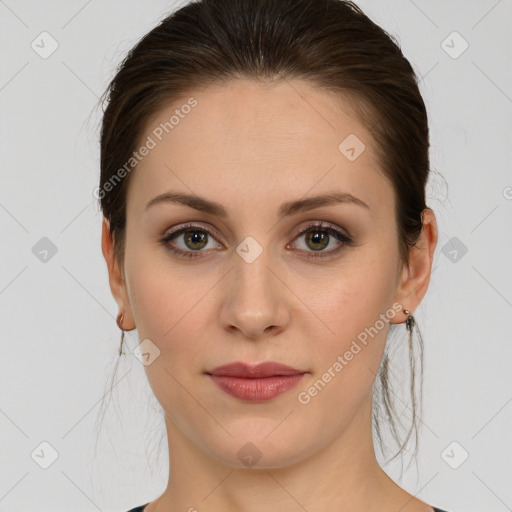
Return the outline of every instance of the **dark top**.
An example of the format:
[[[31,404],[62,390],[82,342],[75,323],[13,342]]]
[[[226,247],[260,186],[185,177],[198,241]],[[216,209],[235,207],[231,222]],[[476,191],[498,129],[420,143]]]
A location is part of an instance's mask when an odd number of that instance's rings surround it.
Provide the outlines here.
[[[146,504],[139,506],[128,511],[129,512],[143,512],[144,507],[149,503],[146,503]],[[434,511],[435,512],[448,512],[441,509],[433,507]]]

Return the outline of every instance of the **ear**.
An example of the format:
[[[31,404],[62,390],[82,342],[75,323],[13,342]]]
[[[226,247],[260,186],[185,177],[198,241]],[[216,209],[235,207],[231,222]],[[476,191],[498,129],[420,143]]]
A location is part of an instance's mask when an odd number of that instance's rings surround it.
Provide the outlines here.
[[[123,321],[122,323],[124,330],[128,331],[134,329],[135,325],[123,273],[115,256],[113,238],[108,220],[104,217],[102,225],[102,241],[101,239],[102,252],[106,261],[109,274],[109,280],[110,288],[114,298],[119,306],[119,310],[123,313]]]
[[[403,309],[402,314],[398,315],[397,321],[391,323],[402,323],[407,317],[403,311],[408,310],[412,313],[417,309],[427,291],[430,279],[434,254],[438,239],[438,235],[437,224],[434,212],[429,208],[425,208],[422,213],[422,220],[423,226],[421,234],[415,246],[411,247],[409,251],[409,264],[403,268],[401,279],[396,291],[395,297],[395,301],[402,305]]]

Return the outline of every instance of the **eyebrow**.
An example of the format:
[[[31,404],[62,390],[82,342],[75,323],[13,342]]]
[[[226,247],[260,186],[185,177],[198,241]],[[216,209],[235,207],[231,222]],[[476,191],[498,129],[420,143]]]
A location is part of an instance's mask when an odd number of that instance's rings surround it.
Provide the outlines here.
[[[341,203],[358,205],[369,210],[371,208],[363,200],[347,192],[333,192],[302,199],[286,202],[281,205],[278,210],[278,217],[282,218],[324,206]],[[144,210],[158,204],[181,204],[203,212],[224,218],[228,217],[228,213],[224,206],[217,202],[212,201],[194,194],[188,194],[169,191],[159,195],[147,202]]]

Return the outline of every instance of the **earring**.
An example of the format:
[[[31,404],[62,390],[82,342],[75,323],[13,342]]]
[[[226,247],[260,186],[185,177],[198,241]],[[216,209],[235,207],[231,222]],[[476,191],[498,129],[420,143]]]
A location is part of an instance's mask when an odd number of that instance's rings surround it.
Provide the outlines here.
[[[405,320],[407,330],[409,331],[409,335],[412,336],[412,331],[415,325],[415,320],[413,316],[410,312],[409,310],[405,309],[404,312],[407,316],[408,314],[406,321]]]
[[[121,330],[122,332],[121,336],[121,340],[119,348],[119,355],[121,355],[123,354],[122,349],[122,347],[124,339],[124,330],[122,324],[124,317],[123,313],[120,312],[117,317],[116,321],[118,326]]]

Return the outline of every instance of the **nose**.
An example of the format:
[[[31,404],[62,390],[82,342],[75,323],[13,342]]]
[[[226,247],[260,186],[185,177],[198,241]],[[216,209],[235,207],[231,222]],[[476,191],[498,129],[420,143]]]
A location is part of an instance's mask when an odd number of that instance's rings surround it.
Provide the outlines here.
[[[254,340],[277,334],[285,329],[289,321],[289,309],[287,305],[287,288],[275,265],[272,267],[265,251],[255,260],[249,263],[237,255],[234,258],[234,268],[227,274],[223,289],[224,296],[220,316],[220,321],[223,327],[244,337]]]

